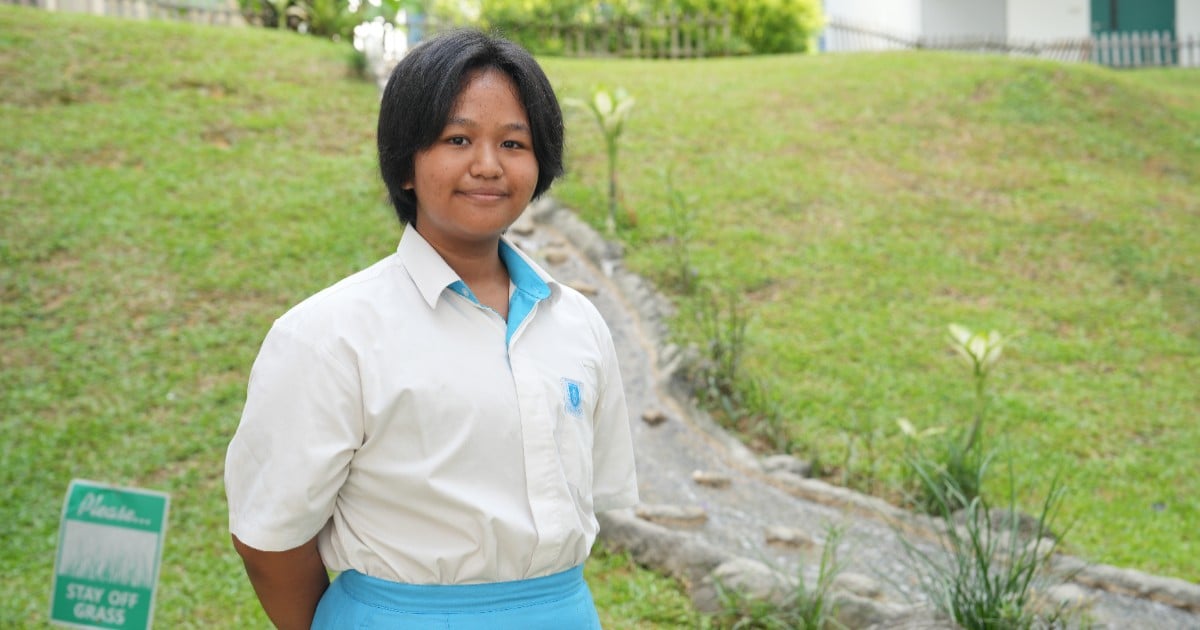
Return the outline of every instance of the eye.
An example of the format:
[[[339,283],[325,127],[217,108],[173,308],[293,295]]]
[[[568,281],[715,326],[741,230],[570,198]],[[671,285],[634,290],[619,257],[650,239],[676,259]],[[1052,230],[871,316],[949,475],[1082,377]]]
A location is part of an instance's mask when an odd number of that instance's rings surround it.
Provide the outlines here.
[[[446,143],[457,146],[465,146],[468,142],[467,138],[463,136],[454,136],[447,138]]]
[[[501,147],[509,149],[521,149],[525,146],[522,142],[514,140],[509,140],[502,142]]]

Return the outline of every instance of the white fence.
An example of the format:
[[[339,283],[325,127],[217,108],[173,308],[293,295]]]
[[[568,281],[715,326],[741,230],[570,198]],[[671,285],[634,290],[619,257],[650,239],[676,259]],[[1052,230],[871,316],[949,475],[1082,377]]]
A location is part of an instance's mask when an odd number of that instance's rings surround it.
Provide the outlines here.
[[[1048,41],[1015,41],[992,37],[914,37],[896,34],[831,18],[822,35],[823,50],[831,52],[852,52],[909,49],[955,50],[1030,56],[1066,61],[1093,62],[1109,66],[1128,68],[1162,66],[1200,67],[1200,36],[1192,35],[1180,38],[1172,37],[1169,32],[1123,33],[1105,33],[1092,38]]]
[[[0,0],[8,4],[31,6],[47,10],[80,13],[145,20],[152,19],[172,20],[208,24],[231,26],[245,25],[245,21],[238,8],[236,0]]]

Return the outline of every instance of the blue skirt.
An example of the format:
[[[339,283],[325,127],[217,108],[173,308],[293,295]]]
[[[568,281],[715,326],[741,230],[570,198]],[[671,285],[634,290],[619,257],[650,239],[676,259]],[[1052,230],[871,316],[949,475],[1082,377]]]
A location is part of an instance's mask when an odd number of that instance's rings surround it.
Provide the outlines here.
[[[517,581],[463,585],[412,585],[370,577],[354,571],[344,572],[335,579],[319,602],[312,628],[316,630],[370,629],[461,630],[475,629],[498,630],[578,629],[583,630],[601,630],[600,621],[580,566],[554,575]]]

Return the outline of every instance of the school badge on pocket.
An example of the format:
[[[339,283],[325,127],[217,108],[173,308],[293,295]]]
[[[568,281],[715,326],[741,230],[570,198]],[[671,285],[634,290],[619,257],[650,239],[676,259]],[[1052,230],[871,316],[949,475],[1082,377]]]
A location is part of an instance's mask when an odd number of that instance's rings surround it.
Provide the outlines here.
[[[579,418],[583,417],[582,398],[582,385],[577,381],[571,379],[563,378],[562,380],[564,401],[564,408],[567,414]]]

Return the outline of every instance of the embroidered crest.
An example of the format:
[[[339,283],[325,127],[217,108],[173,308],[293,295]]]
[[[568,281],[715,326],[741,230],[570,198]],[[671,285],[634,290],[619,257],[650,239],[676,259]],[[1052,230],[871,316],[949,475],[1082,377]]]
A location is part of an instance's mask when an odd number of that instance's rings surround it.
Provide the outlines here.
[[[582,385],[578,382],[570,379],[562,378],[564,409],[567,414],[576,417],[582,417],[583,413],[582,402]]]

